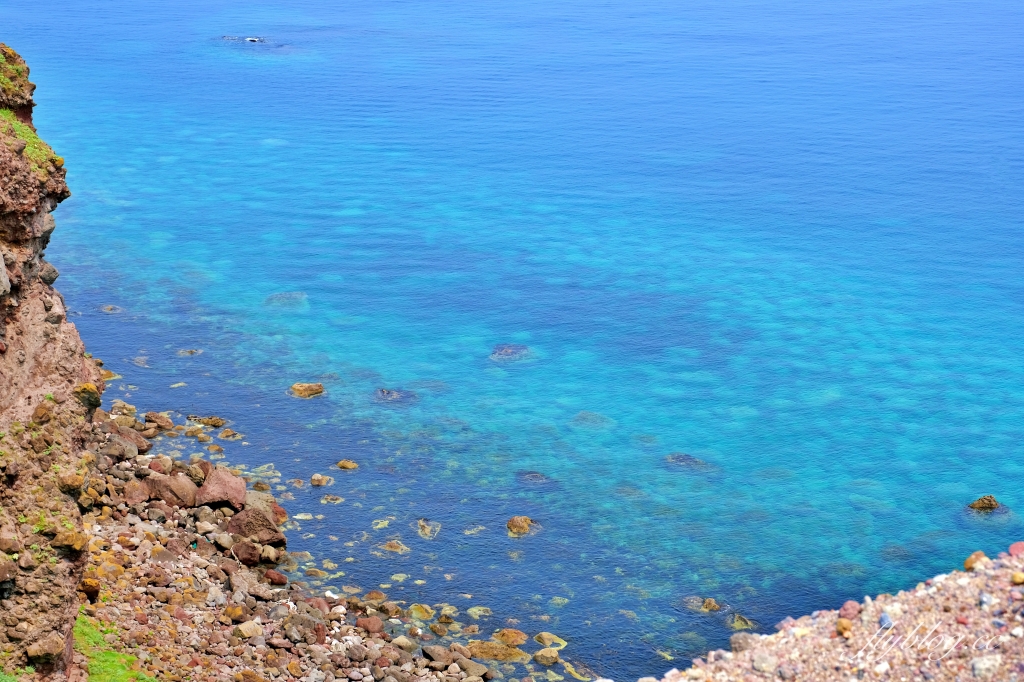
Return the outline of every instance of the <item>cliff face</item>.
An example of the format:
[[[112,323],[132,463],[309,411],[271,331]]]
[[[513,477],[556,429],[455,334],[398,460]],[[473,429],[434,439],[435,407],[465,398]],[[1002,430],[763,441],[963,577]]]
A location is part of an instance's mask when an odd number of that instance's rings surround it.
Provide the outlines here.
[[[0,42],[0,330],[0,621],[0,669],[12,671],[30,664],[42,673],[62,669],[71,651],[71,629],[78,607],[77,587],[81,579],[86,543],[78,503],[90,454],[83,454],[84,441],[92,436],[91,414],[98,405],[103,386],[98,365],[87,357],[75,326],[67,321],[64,299],[52,286],[59,273],[42,256],[56,224],[51,213],[69,194],[62,160],[36,134],[31,118],[33,85],[28,82],[28,67],[14,51]]]

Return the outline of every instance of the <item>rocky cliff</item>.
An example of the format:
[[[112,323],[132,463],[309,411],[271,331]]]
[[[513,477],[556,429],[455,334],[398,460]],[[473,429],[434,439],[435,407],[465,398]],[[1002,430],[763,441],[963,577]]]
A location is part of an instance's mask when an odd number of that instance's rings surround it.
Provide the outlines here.
[[[91,419],[103,389],[100,368],[87,356],[75,326],[66,319],[65,300],[53,286],[58,271],[43,258],[56,224],[52,212],[69,195],[62,159],[38,137],[32,123],[33,89],[26,64],[13,50],[0,42],[0,254],[3,262],[0,271],[0,620],[0,669],[10,672],[31,665],[41,673],[62,669],[71,654],[71,631],[78,608],[77,590],[83,569],[86,539],[77,500],[86,481],[85,441],[93,437]]]

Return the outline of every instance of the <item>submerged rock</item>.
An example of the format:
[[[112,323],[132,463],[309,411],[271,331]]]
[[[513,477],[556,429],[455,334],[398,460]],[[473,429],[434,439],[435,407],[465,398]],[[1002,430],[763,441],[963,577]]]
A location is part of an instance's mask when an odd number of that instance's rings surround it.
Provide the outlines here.
[[[471,658],[490,660],[525,663],[531,660],[530,655],[520,649],[508,646],[499,642],[491,641],[470,640],[468,647],[471,653]]]
[[[565,648],[567,646],[567,642],[563,639],[552,633],[546,631],[537,634],[534,638],[535,641],[543,647],[558,650]]]
[[[375,391],[374,395],[375,401],[392,404],[402,404],[414,402],[419,398],[414,392],[401,389],[396,389],[380,388]]]
[[[499,344],[494,347],[489,357],[492,361],[499,362],[511,362],[521,360],[528,358],[530,354],[530,350],[527,346],[519,344]]]
[[[303,307],[308,301],[308,295],[304,292],[297,291],[293,292],[281,292],[267,296],[264,300],[264,305],[269,307],[288,308],[296,308]]]
[[[494,638],[500,642],[509,646],[516,647],[525,643],[528,638],[527,634],[519,630],[511,628],[504,628],[494,634]]]
[[[417,523],[419,536],[424,539],[431,540],[438,535],[441,528],[441,524],[424,518],[420,518]]]
[[[701,473],[710,473],[718,470],[717,466],[688,454],[679,452],[670,454],[665,457],[666,463],[670,466]]]
[[[192,422],[215,428],[219,428],[227,424],[227,420],[217,416],[202,417],[195,415],[188,415],[187,419]]]
[[[555,481],[541,472],[533,471],[520,471],[516,473],[517,478],[521,483],[533,485],[548,485],[554,483]]]

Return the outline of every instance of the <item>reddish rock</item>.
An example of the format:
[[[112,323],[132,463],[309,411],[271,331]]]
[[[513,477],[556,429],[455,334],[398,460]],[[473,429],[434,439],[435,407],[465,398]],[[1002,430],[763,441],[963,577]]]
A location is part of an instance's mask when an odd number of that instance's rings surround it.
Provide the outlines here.
[[[124,485],[123,495],[125,503],[130,506],[145,502],[149,497],[149,491],[147,486],[141,481],[137,479],[131,479]]]
[[[163,474],[167,474],[162,464],[159,459],[155,459],[149,463],[148,468],[153,471]]]
[[[169,505],[184,508],[190,508],[196,506],[198,489],[189,477],[179,474],[168,476],[158,473],[154,473],[145,479],[150,499],[160,500]]]
[[[141,625],[149,625],[149,617],[147,613],[141,612],[136,612],[134,615],[136,622]]]
[[[243,541],[237,543],[232,546],[231,550],[233,554],[239,562],[246,566],[254,566],[259,563],[260,551],[255,545],[248,541]]]
[[[316,609],[320,610],[322,614],[327,615],[330,611],[330,607],[325,599],[321,597],[313,597],[306,600],[307,604]]]
[[[138,432],[131,428],[121,426],[117,426],[117,434],[128,441],[135,445],[139,453],[145,453],[152,449],[153,446],[151,442],[145,438]]]
[[[285,536],[278,530],[277,526],[263,511],[256,509],[246,509],[231,517],[228,526],[228,532],[248,538],[253,538],[261,544],[277,546],[283,546],[287,543]]]
[[[1024,541],[1019,541],[1010,545],[1009,550],[1009,554],[1014,557],[1018,557],[1024,555]]]
[[[852,620],[860,614],[862,608],[859,602],[851,600],[847,600],[839,610],[839,617]]]
[[[356,627],[364,629],[369,633],[379,633],[383,631],[383,624],[380,618],[376,616],[369,617],[356,619]]]
[[[185,611],[181,606],[176,606],[173,613],[174,618],[184,623],[191,623],[192,619]]]
[[[272,508],[275,522],[279,525],[283,523],[288,520],[288,515],[285,509],[275,502],[272,504]]]
[[[286,585],[288,582],[288,578],[281,572],[272,569],[265,572],[264,576],[270,584],[280,586]]]
[[[245,504],[246,490],[245,481],[231,473],[223,467],[217,467],[208,472],[202,486],[198,491],[196,498],[196,505],[215,505],[219,503],[227,503],[237,510],[242,510]]]
[[[155,412],[147,412],[144,416],[145,421],[155,423],[160,430],[170,430],[174,428],[173,421],[168,417],[162,414]]]
[[[319,622],[314,625],[313,631],[317,644],[321,645],[325,644],[326,640],[326,628],[325,623]]]

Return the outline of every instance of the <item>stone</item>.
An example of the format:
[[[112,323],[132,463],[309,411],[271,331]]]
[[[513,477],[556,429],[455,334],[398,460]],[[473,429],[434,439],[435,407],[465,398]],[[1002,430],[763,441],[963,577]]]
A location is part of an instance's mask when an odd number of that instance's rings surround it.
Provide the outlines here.
[[[435,615],[434,609],[424,604],[414,603],[409,608],[410,617],[417,620],[427,620],[432,619]]]
[[[741,630],[752,629],[755,627],[753,622],[739,613],[734,613],[729,623],[730,627],[735,630]]]
[[[253,539],[260,544],[276,546],[285,546],[286,538],[278,529],[276,524],[262,511],[258,509],[245,509],[231,517],[228,526],[228,533],[235,535],[240,535],[247,538]]]
[[[401,635],[393,639],[391,643],[395,646],[409,653],[414,652],[418,647],[417,643],[405,636]]]
[[[11,554],[17,553],[22,550],[22,544],[17,534],[12,529],[5,529],[0,532],[0,552]]]
[[[96,385],[90,382],[85,382],[78,385],[73,389],[72,394],[82,405],[89,409],[95,409],[100,407],[102,403],[100,391],[97,389]]]
[[[149,491],[148,487],[144,482],[137,479],[130,479],[125,485],[122,493],[125,503],[131,506],[139,504],[149,499]]]
[[[79,590],[84,593],[90,602],[94,603],[98,598],[101,587],[101,583],[98,579],[91,577],[85,577],[79,585]]]
[[[224,613],[232,622],[239,623],[245,622],[248,618],[250,612],[247,606],[243,604],[232,603],[225,608]]]
[[[319,383],[296,383],[291,386],[292,395],[302,398],[309,398],[321,395],[325,392],[323,384]]]
[[[989,512],[997,509],[1000,505],[998,501],[991,495],[986,495],[969,504],[968,507],[975,510]]]
[[[356,621],[356,626],[363,629],[372,634],[383,632],[383,624],[380,618],[376,616],[371,616],[364,618],[358,618]]]
[[[44,262],[39,271],[39,279],[47,285],[52,285],[59,276],[57,268],[50,263]]]
[[[984,559],[987,559],[986,555],[980,550],[971,554],[964,562],[964,571],[972,571],[976,565]]]
[[[776,657],[764,651],[758,651],[753,654],[752,666],[755,671],[769,674],[774,673],[778,665],[778,661]]]
[[[520,536],[528,534],[534,521],[526,516],[514,516],[509,519],[506,525],[511,536]]]
[[[358,464],[352,460],[348,459],[343,459],[338,462],[336,466],[340,469],[345,470],[353,470],[358,469]]]
[[[311,485],[316,487],[320,487],[328,485],[331,483],[330,477],[319,474],[313,474],[310,481]]]
[[[66,494],[77,496],[84,482],[84,475],[74,472],[61,472],[58,476],[58,486],[60,490]]]
[[[853,623],[850,619],[839,617],[836,622],[836,630],[838,634],[845,637],[847,634],[852,632]]]
[[[195,464],[193,464],[188,466],[185,473],[197,486],[201,486],[205,481],[206,477],[206,473],[203,468]]]
[[[489,356],[489,359],[496,362],[512,362],[528,358],[530,354],[529,348],[527,346],[520,344],[505,343],[496,345]]]
[[[263,634],[263,629],[261,625],[255,622],[250,620],[241,623],[234,628],[233,635],[242,639],[247,639],[251,637],[262,636]]]
[[[252,567],[258,564],[260,560],[260,548],[258,548],[251,542],[247,540],[243,540],[234,544],[231,549],[232,555],[241,563],[246,566]]]
[[[495,639],[509,646],[517,647],[523,644],[527,641],[528,637],[525,633],[519,630],[511,628],[504,628],[493,634]]]
[[[998,672],[1002,664],[1002,656],[997,654],[978,657],[971,660],[971,669],[974,676],[979,679],[995,679]]]
[[[862,609],[861,605],[859,602],[852,600],[848,600],[841,607],[838,614],[841,618],[852,619],[857,617],[860,613]]]
[[[82,551],[88,543],[88,536],[83,533],[76,530],[59,531],[51,542],[51,546],[68,548],[76,552]]]
[[[483,678],[488,672],[488,667],[482,664],[473,661],[467,658],[461,656],[457,658],[458,667],[469,676]]]
[[[730,638],[730,647],[733,653],[737,653],[751,649],[755,647],[759,640],[758,636],[754,634],[745,632],[739,632],[734,634]]]
[[[219,428],[227,424],[227,420],[217,416],[202,417],[195,415],[188,415],[187,419],[192,422],[215,428]]]
[[[1018,541],[1010,545],[1008,552],[1012,557],[1017,557],[1024,556],[1024,541]]]
[[[151,411],[144,414],[144,421],[154,423],[161,430],[170,430],[174,428],[174,422],[168,417],[161,413]]]
[[[198,489],[193,481],[186,476],[181,474],[166,475],[153,472],[146,480],[146,485],[149,495],[149,499],[161,500],[168,505],[183,508],[190,508],[196,506],[197,501]]]
[[[432,661],[443,664],[446,666],[450,665],[454,659],[454,654],[446,647],[439,645],[427,645],[423,647],[423,653],[426,658]]]
[[[9,560],[6,556],[0,555],[0,583],[12,580],[18,575],[18,567],[16,562]]]
[[[243,510],[246,500],[246,482],[223,467],[216,467],[207,474],[202,486],[198,490],[195,499],[194,505],[214,505],[226,503],[231,505],[235,510]]]
[[[37,641],[28,647],[27,652],[28,658],[34,661],[45,662],[54,660],[63,654],[65,646],[65,639],[55,632],[51,632],[43,638]]]
[[[558,662],[559,658],[559,653],[557,649],[551,648],[543,648],[533,654],[533,660],[539,664],[547,666],[551,666]]]
[[[526,663],[530,661],[531,657],[525,652],[520,649],[508,646],[499,642],[475,640],[470,640],[468,644],[469,649],[473,658],[478,659]]]
[[[1011,575],[1011,579],[1012,583],[1016,585],[1020,585],[1024,584],[1024,572],[1017,571]]]
[[[274,564],[279,563],[279,551],[275,548],[268,545],[264,545],[261,550],[260,555],[260,561],[265,563]]]
[[[288,578],[282,573],[276,570],[270,569],[264,574],[264,578],[272,585],[281,586],[288,584]]]
[[[705,598],[702,604],[701,610],[705,612],[720,611],[721,607],[714,598],[708,597],[710,598]]]
[[[563,639],[549,632],[545,631],[537,634],[534,638],[535,641],[545,648],[563,649],[567,646],[567,642]]]

